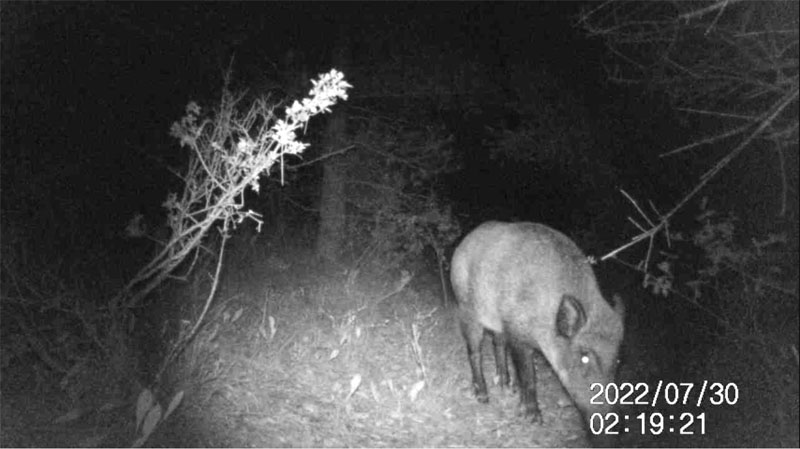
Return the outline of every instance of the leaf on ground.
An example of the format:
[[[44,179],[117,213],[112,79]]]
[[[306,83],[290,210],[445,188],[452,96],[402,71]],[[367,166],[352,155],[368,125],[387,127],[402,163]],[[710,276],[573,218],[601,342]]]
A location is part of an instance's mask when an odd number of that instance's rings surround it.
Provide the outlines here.
[[[163,419],[166,420],[169,415],[175,410],[182,400],[185,391],[181,390],[173,396],[173,398],[170,403],[165,414]]]
[[[423,380],[421,380],[417,382],[410,388],[409,395],[411,401],[415,401],[418,395],[425,385],[425,381]]]
[[[362,379],[360,374],[355,374],[351,380],[350,385],[350,391],[345,399],[346,400],[347,400],[353,395],[360,385]]]
[[[153,408],[150,409],[145,417],[142,427],[142,435],[137,441],[140,445],[144,443],[149,437],[155,429],[157,425],[161,420],[162,412],[160,405],[156,404]],[[133,447],[139,447],[138,445]]]
[[[154,402],[154,398],[151,391],[145,387],[141,392],[137,400],[136,413],[136,429],[139,429],[144,418],[146,413],[151,409]]]

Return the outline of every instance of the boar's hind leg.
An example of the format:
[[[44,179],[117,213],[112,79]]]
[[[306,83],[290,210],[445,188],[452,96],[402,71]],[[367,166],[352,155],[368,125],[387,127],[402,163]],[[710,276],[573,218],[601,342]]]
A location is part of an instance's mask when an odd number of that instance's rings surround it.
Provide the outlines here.
[[[519,386],[522,411],[524,415],[529,417],[533,422],[542,423],[541,413],[538,405],[536,387],[536,376],[534,364],[534,349],[527,345],[512,340],[510,345],[511,355],[516,369],[517,381]]]
[[[499,386],[503,389],[509,386],[509,378],[506,351],[506,339],[504,333],[495,333],[493,336],[494,350],[496,369],[496,373],[499,379]]]
[[[484,328],[476,321],[467,317],[461,319],[461,331],[467,345],[467,350],[472,376],[472,382],[474,394],[479,402],[484,403],[488,402],[488,395],[485,381],[482,370],[482,358],[481,345],[484,335]]]

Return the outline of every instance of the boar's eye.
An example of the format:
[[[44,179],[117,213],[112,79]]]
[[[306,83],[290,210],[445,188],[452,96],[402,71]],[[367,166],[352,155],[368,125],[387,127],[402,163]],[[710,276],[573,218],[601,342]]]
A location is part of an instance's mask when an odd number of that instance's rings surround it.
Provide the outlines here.
[[[590,355],[586,352],[582,352],[580,358],[581,364],[585,365],[589,363],[590,361]]]

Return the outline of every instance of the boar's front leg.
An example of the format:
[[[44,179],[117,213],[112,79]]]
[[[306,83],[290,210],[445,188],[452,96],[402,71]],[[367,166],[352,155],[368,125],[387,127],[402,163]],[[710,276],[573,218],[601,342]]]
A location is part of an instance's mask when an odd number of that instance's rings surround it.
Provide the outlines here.
[[[511,355],[516,369],[517,379],[519,385],[522,413],[536,423],[542,423],[541,413],[538,405],[536,387],[536,376],[534,364],[534,349],[528,345],[516,341],[512,338],[510,343]]]

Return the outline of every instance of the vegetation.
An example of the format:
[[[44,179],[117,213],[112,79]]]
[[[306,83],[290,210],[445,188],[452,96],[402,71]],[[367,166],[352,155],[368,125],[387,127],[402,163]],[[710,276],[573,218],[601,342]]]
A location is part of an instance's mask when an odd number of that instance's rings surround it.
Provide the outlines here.
[[[692,188],[667,212],[652,219],[631,199],[645,223],[636,225],[642,233],[607,258],[636,242],[649,238],[649,249],[638,268],[644,272],[644,286],[667,298],[675,320],[686,322],[678,327],[696,336],[694,350],[686,348],[686,361],[704,359],[706,363],[688,363],[677,372],[687,379],[730,379],[745,389],[735,409],[710,409],[712,419],[726,424],[714,445],[792,445],[799,437],[789,423],[798,420],[798,320],[797,211],[796,207],[798,136],[797,2],[742,2],[723,0],[708,2],[611,2],[584,10],[580,21],[585,30],[604,39],[613,55],[606,67],[610,78],[619,82],[642,83],[664,92],[675,107],[711,128],[723,128],[660,155],[670,159],[694,150],[696,159],[713,161]],[[758,202],[774,205],[769,223],[752,216],[753,206],[721,214],[711,208],[708,196],[700,201],[695,223],[676,226],[671,220],[678,212],[685,213],[687,203],[725,175],[739,178],[726,184],[754,182],[744,173],[724,175],[724,170],[747,151],[757,154],[749,162],[764,164],[769,154],[777,159],[772,177],[780,186],[774,200],[758,195]],[[725,155],[709,158],[697,153],[721,148]],[[738,214],[747,214],[749,231],[743,232]],[[655,242],[656,235],[663,232],[668,248]],[[721,193],[721,201],[733,201],[733,195]],[[766,192],[769,183],[758,182],[759,189]],[[701,436],[688,444],[701,444]]]
[[[386,14],[365,7],[332,23],[314,22],[324,37],[313,45],[274,49],[293,41],[289,29],[265,34],[270,13],[234,26],[194,4],[174,7],[183,20],[172,28],[153,18],[164,12],[141,5],[4,3],[2,10],[3,125],[0,308],[2,418],[1,446],[581,446],[589,443],[582,420],[543,359],[536,360],[544,424],[536,427],[515,415],[517,396],[490,384],[490,404],[479,404],[471,394],[469,369],[450,298],[448,263],[459,237],[487,219],[541,221],[564,232],[597,261],[596,274],[606,297],[620,292],[628,310],[619,381],[657,386],[658,381],[736,384],[740,393],[734,406],[704,406],[709,428],[705,435],[624,435],[620,443],[632,446],[798,446],[798,399],[797,2],[591,2],[576,18],[573,29],[595,39],[575,47],[528,41],[564,11],[561,4],[443,5]],[[176,76],[159,65],[144,74],[118,56],[128,51],[147,61],[157,46],[171,67],[189,57],[191,68]],[[176,82],[156,96],[131,95],[133,105],[104,104],[120,92],[137,92],[143,81],[174,77]],[[115,56],[95,66],[94,41],[73,32],[91,22]],[[354,87],[350,92],[339,71],[324,73],[304,101],[308,75],[327,54]],[[207,81],[221,61],[233,61],[215,86]],[[182,110],[154,111],[152,104],[182,105],[189,98],[197,98]],[[64,29],[73,47],[47,35],[48,28]],[[65,75],[59,58],[43,58],[44,47],[70,61]],[[91,84],[109,86],[100,101],[91,97]],[[695,408],[665,407],[647,412],[699,411]],[[73,81],[55,85],[40,72]],[[448,29],[456,12],[466,25]],[[91,123],[89,135],[80,140],[81,123]],[[449,39],[426,39],[434,28]],[[610,50],[595,77],[602,48]],[[183,35],[183,47],[168,46]]]

